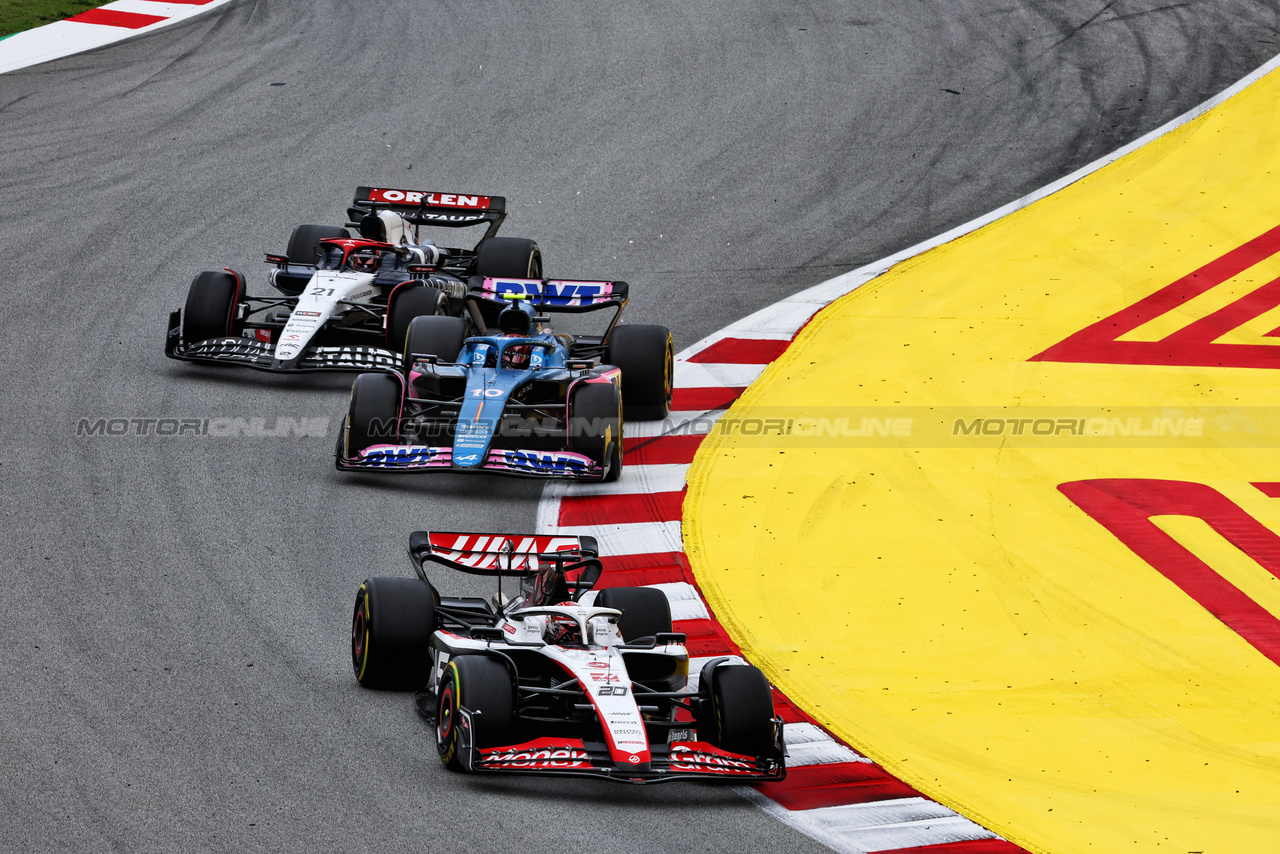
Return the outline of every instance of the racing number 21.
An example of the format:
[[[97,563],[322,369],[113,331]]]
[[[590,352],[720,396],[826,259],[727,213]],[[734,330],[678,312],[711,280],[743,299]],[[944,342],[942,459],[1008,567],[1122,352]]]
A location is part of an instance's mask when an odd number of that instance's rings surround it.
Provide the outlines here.
[[[1222,494],[1202,483],[1151,479],[1100,479],[1062,483],[1057,489],[1156,570],[1276,664],[1280,666],[1280,620],[1153,523],[1152,516],[1171,515],[1197,517],[1272,574],[1280,579],[1280,537]],[[1280,483],[1256,483],[1252,485],[1270,497],[1280,497]]]

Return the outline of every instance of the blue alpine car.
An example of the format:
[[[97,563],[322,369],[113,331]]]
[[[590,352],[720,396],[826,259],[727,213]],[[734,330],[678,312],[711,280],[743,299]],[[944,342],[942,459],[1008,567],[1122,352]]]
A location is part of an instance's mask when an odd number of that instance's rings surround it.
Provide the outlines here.
[[[402,371],[363,374],[356,379],[335,454],[339,470],[382,471],[486,471],[528,476],[611,481],[620,476],[623,463],[622,425],[625,419],[664,419],[670,410],[674,346],[666,326],[617,324],[629,292],[626,282],[492,278],[476,276],[469,280],[466,317],[424,316],[413,319],[405,335]],[[616,309],[601,335],[559,335],[552,332],[550,312],[577,313]]]

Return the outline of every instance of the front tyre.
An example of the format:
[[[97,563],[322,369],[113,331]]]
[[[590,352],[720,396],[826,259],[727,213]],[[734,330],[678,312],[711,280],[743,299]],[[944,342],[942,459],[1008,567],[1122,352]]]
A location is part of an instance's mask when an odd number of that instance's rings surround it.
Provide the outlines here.
[[[608,482],[616,481],[620,477],[623,465],[622,452],[622,402],[617,386],[610,382],[588,382],[580,385],[573,390],[568,406],[567,443],[570,450],[589,456],[603,469],[602,480]]]
[[[243,277],[231,271],[206,271],[198,274],[191,284],[182,315],[181,340],[188,345],[214,338],[234,336],[239,333],[239,311],[244,299]]]
[[[702,672],[699,687],[700,700],[695,721],[698,738],[730,752],[756,757],[767,755],[771,751],[774,740],[774,709],[771,689],[762,671],[752,665],[718,664],[710,661]]]
[[[672,337],[667,327],[655,325],[625,325],[615,327],[610,337],[607,361],[621,370],[622,394],[626,417],[633,420],[661,420],[669,415],[673,389],[673,369],[674,361]]]
[[[482,655],[462,655],[452,659],[445,668],[438,692],[437,731],[437,748],[442,763],[452,771],[467,770],[461,754],[461,709],[470,711],[469,726],[474,746],[481,748],[511,744],[515,739],[515,690],[510,672],[505,664],[493,657]]]
[[[359,375],[353,383],[349,405],[344,456],[348,459],[355,459],[363,449],[380,444],[395,444],[399,438],[399,420],[403,397],[400,377],[386,373],[368,373]]]
[[[433,590],[428,583],[417,578],[394,578],[379,577],[367,579],[358,589],[352,620],[351,649],[353,666],[357,680],[365,688],[389,690],[416,690],[427,683],[431,668],[430,638],[435,628],[435,604]]]

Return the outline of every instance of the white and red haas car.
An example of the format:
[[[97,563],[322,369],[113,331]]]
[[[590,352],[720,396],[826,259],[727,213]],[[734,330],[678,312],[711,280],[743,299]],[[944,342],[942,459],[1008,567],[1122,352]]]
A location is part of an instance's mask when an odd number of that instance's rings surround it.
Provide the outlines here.
[[[603,568],[593,538],[498,534],[413,532],[409,547],[417,578],[368,578],[357,592],[350,645],[356,678],[366,688],[416,691],[417,710],[434,723],[439,756],[446,767],[456,771],[593,776],[635,784],[690,779],[748,782],[779,780],[786,776],[782,721],[775,715],[771,688],[760,669],[725,657],[704,664],[695,687],[690,686],[685,635],[673,632],[669,602],[661,590],[645,587],[595,587]],[[441,596],[427,577],[428,564],[496,579],[498,590],[491,599]]]

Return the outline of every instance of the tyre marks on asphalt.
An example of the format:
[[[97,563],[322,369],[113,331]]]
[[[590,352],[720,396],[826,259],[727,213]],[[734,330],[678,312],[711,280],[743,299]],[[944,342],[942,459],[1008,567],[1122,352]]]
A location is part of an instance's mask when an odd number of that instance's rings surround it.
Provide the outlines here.
[[[698,588],[682,546],[681,525],[686,473],[704,436],[754,379],[786,349],[795,335],[822,304],[806,300],[807,291],[738,323],[677,355],[672,415],[664,422],[637,422],[624,425],[625,476],[613,484],[552,484],[545,492],[539,510],[539,532],[596,536],[606,570],[599,586],[653,586],[665,592],[671,604],[674,630],[686,634],[690,658],[690,687],[696,689],[701,666],[715,656],[741,657],[740,650],[709,609]],[[788,775],[783,781],[740,790],[743,795],[791,826],[841,852],[920,852],[930,854],[1014,854],[1023,851],[980,825],[927,798],[829,734],[815,720],[775,689],[775,708],[787,725]]]

